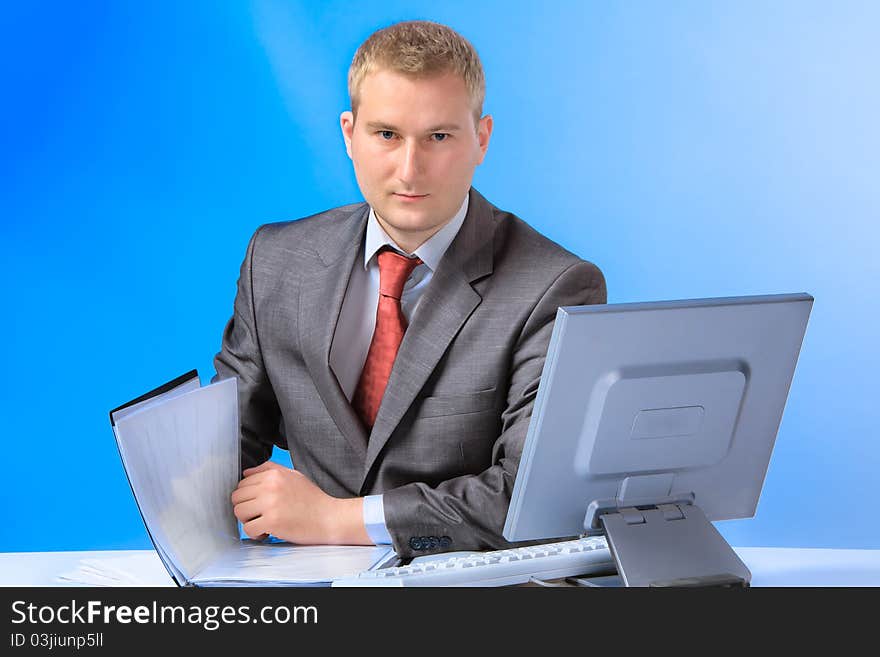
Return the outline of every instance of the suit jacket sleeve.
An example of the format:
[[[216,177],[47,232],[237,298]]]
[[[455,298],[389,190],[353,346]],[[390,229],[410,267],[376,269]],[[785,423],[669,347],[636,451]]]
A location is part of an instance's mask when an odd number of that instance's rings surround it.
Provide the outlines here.
[[[251,238],[240,272],[232,317],[226,325],[222,339],[221,349],[214,359],[216,374],[213,381],[238,376],[238,394],[240,415],[242,468],[252,467],[269,459],[273,448],[271,437],[279,436],[280,410],[263,363],[256,324],[253,291],[253,271],[254,253],[262,227]]]
[[[605,303],[607,297],[604,277],[594,264],[582,261],[564,270],[552,283],[536,304],[521,332],[513,350],[506,407],[502,413],[501,432],[494,444],[491,466],[480,474],[459,477],[445,481],[433,488],[423,483],[412,483],[384,492],[384,505],[386,521],[397,554],[406,557],[425,553],[424,547],[417,552],[413,548],[424,542],[423,537],[450,538],[447,549],[458,550],[497,549],[511,546],[501,536],[558,306]]]

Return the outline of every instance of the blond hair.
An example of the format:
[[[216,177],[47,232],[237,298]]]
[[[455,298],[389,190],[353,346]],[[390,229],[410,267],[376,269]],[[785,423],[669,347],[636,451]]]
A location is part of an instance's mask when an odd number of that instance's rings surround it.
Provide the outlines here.
[[[415,77],[429,77],[453,72],[463,79],[472,103],[476,125],[480,120],[485,94],[485,80],[482,65],[475,49],[466,39],[447,26],[429,21],[409,21],[394,24],[373,33],[356,51],[348,73],[348,88],[353,112],[356,116],[361,84],[369,73],[379,70],[387,70]]]

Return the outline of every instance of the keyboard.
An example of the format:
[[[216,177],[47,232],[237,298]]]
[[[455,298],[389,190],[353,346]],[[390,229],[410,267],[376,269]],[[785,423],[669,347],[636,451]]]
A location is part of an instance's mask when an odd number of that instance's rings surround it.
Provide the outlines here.
[[[356,576],[336,580],[331,585],[335,587],[391,586],[396,587],[426,587],[505,586],[525,583],[533,578],[541,580],[583,575],[616,573],[616,567],[603,535],[572,540],[493,551],[439,554],[418,558],[408,565],[365,571]]]

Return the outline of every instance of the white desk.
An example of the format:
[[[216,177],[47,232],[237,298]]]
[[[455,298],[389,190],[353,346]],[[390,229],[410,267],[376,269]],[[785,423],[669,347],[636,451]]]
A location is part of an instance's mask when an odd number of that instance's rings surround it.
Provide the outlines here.
[[[752,573],[751,586],[781,586],[785,587],[808,586],[880,586],[880,550],[775,548],[734,548]],[[82,561],[94,560],[109,564],[125,563],[138,583],[126,585],[151,586],[175,586],[155,552],[151,550],[130,551],[30,552],[0,553],[0,586],[70,586],[75,584],[57,580],[58,576],[75,570]]]
[[[133,581],[129,586],[176,586],[154,550],[119,550],[115,551],[1,552],[0,554],[0,586],[78,586],[58,579],[59,576],[76,570],[81,563],[94,560],[111,566],[117,563],[124,563]]]

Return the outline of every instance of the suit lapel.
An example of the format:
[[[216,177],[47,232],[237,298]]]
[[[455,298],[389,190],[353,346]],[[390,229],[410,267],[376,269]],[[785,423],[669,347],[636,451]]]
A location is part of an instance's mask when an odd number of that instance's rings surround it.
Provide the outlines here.
[[[467,215],[461,228],[437,268],[421,300],[401,343],[368,443],[364,473],[364,480],[386,443],[446,351],[450,343],[482,300],[470,283],[492,273],[492,259],[494,226],[491,205],[475,190],[471,188]]]
[[[329,365],[330,349],[350,276],[357,257],[362,254],[362,242],[369,209],[366,205],[348,218],[328,226],[326,237],[316,247],[321,262],[314,272],[303,277],[301,288],[301,302],[299,308],[300,344],[303,356],[314,383],[331,417],[352,448],[363,459],[366,454],[367,436],[359,419],[353,410]]]

